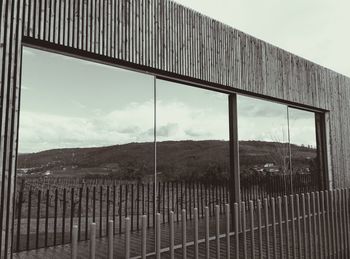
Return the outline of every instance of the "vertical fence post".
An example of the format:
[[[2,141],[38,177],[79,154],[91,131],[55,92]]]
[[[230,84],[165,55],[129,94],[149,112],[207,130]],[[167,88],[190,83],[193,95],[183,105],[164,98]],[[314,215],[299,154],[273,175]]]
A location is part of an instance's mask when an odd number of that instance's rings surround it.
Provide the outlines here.
[[[155,230],[156,228],[156,259],[160,259],[161,255],[161,234],[160,225],[161,219],[161,215],[160,213],[156,213],[156,225]]]
[[[259,249],[258,247],[259,254],[259,258],[262,258],[263,253],[262,248],[263,248],[262,231],[262,223],[261,206],[261,202],[258,198],[257,203],[257,207],[258,223],[258,237]]]
[[[74,213],[75,201],[74,200],[75,196],[74,192],[75,190],[73,186],[71,189],[71,202],[70,213],[71,211],[70,220],[70,239],[72,239],[72,231],[74,220]]]
[[[319,249],[320,259],[322,259],[324,258],[323,249],[324,248],[323,239],[324,234],[322,231],[322,220],[321,218],[323,214],[322,214],[320,202],[320,193],[318,192],[316,192],[316,200],[317,210],[318,218],[317,216],[318,234],[318,241]]]
[[[333,192],[331,189],[328,193],[327,202],[328,200],[329,206],[329,228],[330,243],[331,253],[330,251],[331,256],[335,256],[336,252],[336,245],[335,230],[334,211],[334,201]]]
[[[17,251],[20,251],[20,235],[22,214],[22,210],[23,194],[23,184],[24,180],[22,180],[21,188],[19,193],[18,204],[17,222],[17,234],[16,241]]]
[[[77,249],[78,235],[78,226],[74,225],[72,228],[72,232],[71,249],[71,259],[76,259],[77,257],[77,251],[78,247]]]
[[[194,218],[194,258],[197,259],[198,259],[199,254],[198,251],[198,208],[194,208],[193,214]]]
[[[89,259],[95,259],[96,253],[96,224],[97,223],[93,222],[90,227],[90,248]]]
[[[83,189],[81,186],[79,189],[79,196],[78,213],[78,239],[80,242],[81,234],[81,223],[82,219],[81,221],[82,211],[82,199]]]
[[[314,247],[314,255],[316,258],[320,258],[320,256],[318,254],[317,237],[318,236],[317,229],[317,214],[316,207],[315,192],[312,192],[311,194],[312,212],[312,216],[313,230],[312,237],[313,235]]]
[[[345,233],[343,233],[342,208],[342,200],[341,191],[339,188],[337,191],[336,189],[337,197],[337,204],[338,212],[337,210],[338,225],[339,243],[339,247],[338,252],[339,250],[339,256],[342,257],[344,249],[343,243],[344,239],[343,234]]]
[[[272,197],[271,200],[271,210],[272,216],[271,214],[272,220],[272,228],[273,246],[273,258],[276,259],[277,259],[277,248],[276,231],[276,213],[275,198]]]
[[[30,234],[31,212],[32,193],[32,191],[31,187],[30,187],[28,195],[28,203],[27,220],[27,225],[26,248],[28,251],[30,248]]]
[[[249,203],[249,211],[250,219],[251,237],[251,258],[254,259],[255,257],[255,243],[254,226],[254,204],[252,200],[250,200]],[[236,233],[235,234],[236,236]]]
[[[182,223],[182,258],[185,259],[187,258],[186,243],[187,242],[186,239],[186,210],[184,209],[182,209],[182,215],[181,219]]]
[[[170,226],[169,237],[169,246],[170,252],[169,250],[170,258],[170,259],[174,259],[175,258],[174,251],[174,234],[175,236],[174,229],[174,212],[172,211],[170,211],[169,228]]]
[[[345,228],[347,241],[346,239],[346,257],[349,257],[349,244],[350,240],[349,231],[349,189],[345,189],[344,192],[344,196],[345,208],[345,217],[346,221],[345,222],[346,226]]]
[[[106,235],[108,236],[109,232],[108,234],[109,229],[108,228],[109,221],[110,207],[109,209],[110,205],[110,187],[108,184],[106,192],[106,213],[105,211],[106,219]]]
[[[122,230],[122,198],[123,200],[122,186],[123,185],[119,184],[119,210],[118,215],[119,213],[118,217],[119,215],[119,234],[121,234]]]
[[[179,222],[179,205],[180,201],[182,205],[182,200],[180,199],[179,201],[179,184],[180,183],[176,182],[176,221]]]
[[[290,242],[290,237],[289,232],[290,234],[289,227],[289,210],[288,199],[287,195],[284,195],[283,200],[283,204],[285,212],[285,228],[286,246],[286,258],[289,259],[290,249],[289,250]]]
[[[130,219],[131,218],[127,217],[125,219],[125,259],[129,259],[130,257]]]
[[[130,196],[131,200],[130,203],[131,209],[130,207],[131,211],[130,209],[131,225],[131,231],[135,230],[134,229],[134,186],[132,183],[130,186],[131,198]]]
[[[239,258],[239,208],[238,203],[234,203],[234,221],[235,227],[234,225],[235,237],[235,258]]]
[[[302,210],[301,214],[303,215],[303,233],[304,233],[303,237],[304,243],[303,241],[304,251],[304,258],[307,258],[308,252],[307,235],[307,221],[306,208],[306,204],[305,197],[304,193],[302,194],[301,195]]]
[[[204,212],[205,210],[205,258],[208,259],[209,259],[210,255],[209,244],[209,215],[210,213],[209,208],[210,207],[206,206]]]
[[[113,233],[114,228],[114,224],[113,220],[109,220],[108,223],[108,259],[113,259],[113,237],[114,233]]]
[[[266,241],[266,254],[267,258],[270,258],[270,242],[269,223],[269,219],[268,202],[267,198],[264,198],[264,203],[265,221],[265,231],[266,237],[265,235]]]
[[[136,197],[137,195],[136,204],[136,209],[137,225],[137,230],[139,230],[140,213],[140,186],[138,182],[136,186],[137,188],[137,193]]]
[[[40,219],[41,211],[40,207],[41,203],[41,190],[38,191],[37,202],[37,212],[36,229],[36,241],[35,246],[37,250],[39,247],[39,235]]]
[[[113,189],[113,217],[114,227],[113,232],[115,235],[116,231],[117,222],[116,219],[116,186],[114,182]]]
[[[85,189],[86,193],[85,200],[85,240],[89,239],[88,238],[88,229],[89,213],[89,187],[86,187]]]
[[[343,239],[343,256],[346,258],[348,258],[347,252],[347,233],[346,228],[347,230],[346,222],[345,205],[345,190],[343,189],[340,190],[341,195],[341,199],[342,215],[342,221]]]
[[[45,206],[46,204],[45,213],[45,247],[48,247],[48,226],[49,222],[48,224],[49,218],[49,211],[50,195],[50,191],[48,188],[46,191],[46,202]]]
[[[320,198],[321,210],[322,220],[321,225],[322,223],[323,238],[323,242],[322,240],[323,246],[323,253],[325,258],[327,258],[328,253],[327,244],[327,232],[326,217],[325,200],[324,191],[321,191],[320,194]]]
[[[308,208],[307,212],[308,218],[308,227],[309,241],[309,245],[308,243],[310,254],[310,258],[313,258],[313,248],[312,244],[313,240],[312,233],[312,220],[311,216],[312,212],[311,205],[310,193],[307,193],[306,196],[307,208]]]
[[[66,243],[65,242],[65,225],[66,209],[66,194],[67,196],[66,192],[67,192],[65,187],[63,190],[63,202],[62,219],[62,244]]]
[[[219,205],[215,205],[215,228],[216,246],[216,258],[219,259],[220,259],[220,207]]]
[[[145,215],[141,216],[142,221],[142,225],[141,244],[141,259],[146,259],[147,237],[147,217],[148,216]]]
[[[230,258],[230,206],[229,204],[225,204],[226,221],[226,257],[229,258]]]
[[[92,209],[93,215],[92,222],[94,222],[95,224],[96,220],[96,186],[93,187],[93,192],[92,197],[93,195],[92,205]]]
[[[302,249],[301,244],[302,246],[301,240],[302,242],[301,229],[300,212],[300,203],[299,196],[297,193],[295,197],[296,203],[296,208],[297,226],[297,236],[298,252],[297,254],[299,259],[300,258],[302,257]]]
[[[280,257],[278,258],[284,258],[283,243],[283,226],[282,209],[282,201],[280,195],[278,198],[278,212],[279,218],[278,216],[279,222],[279,230],[280,246]]]
[[[296,258],[295,250],[296,248],[295,230],[295,208],[294,199],[294,195],[291,195],[289,196],[290,200],[290,204],[291,222],[292,227],[291,232],[292,237],[291,235],[292,240],[291,244],[292,250],[292,257],[293,259]]]
[[[104,189],[102,185],[100,187],[100,193],[99,191],[100,196],[99,203],[99,237],[102,237],[103,223],[102,214],[103,216],[103,189]]]
[[[58,203],[58,191],[56,187],[54,194],[55,192],[55,196],[54,201],[55,199],[54,206],[54,232],[53,245],[56,246],[57,232],[57,219]]]

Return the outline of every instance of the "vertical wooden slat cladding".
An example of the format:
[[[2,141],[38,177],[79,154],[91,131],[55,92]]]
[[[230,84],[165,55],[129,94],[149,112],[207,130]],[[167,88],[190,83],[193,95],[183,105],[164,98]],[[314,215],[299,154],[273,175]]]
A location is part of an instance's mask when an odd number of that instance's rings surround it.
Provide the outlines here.
[[[58,44],[59,42],[59,37],[60,21],[59,17],[60,1],[53,1],[53,10],[51,11],[54,22],[53,31],[54,43]]]
[[[175,77],[186,77],[209,83],[217,87],[224,86],[255,94],[274,98],[329,111],[327,123],[330,144],[328,152],[333,173],[331,181],[334,187],[350,186],[350,178],[347,173],[350,169],[350,141],[348,137],[350,130],[350,79],[280,49],[229,27],[169,0],[32,0],[2,0],[0,4],[0,58],[1,62],[0,79],[1,84],[0,99],[1,103],[0,150],[0,227],[2,231],[0,238],[1,254],[4,258],[11,248],[12,209],[17,139],[19,87],[20,80],[22,35],[28,40],[42,44],[46,42],[77,49],[116,59],[115,62],[126,61],[142,66],[146,69],[158,68],[160,73],[168,71]]]
[[[15,175],[15,163],[17,147],[18,104],[19,93],[21,58],[20,52],[22,37],[22,22],[23,8],[23,1],[2,1],[0,5],[0,61],[1,62],[0,77],[1,90],[0,91],[0,119],[1,123],[0,130],[0,214],[0,227],[1,231],[0,240],[0,258],[9,258],[11,250],[13,210],[12,211]]]
[[[83,39],[86,37],[84,33],[83,26],[84,26],[83,22],[83,18],[84,12],[83,14],[84,2],[85,2],[84,0],[80,0],[79,2],[78,0],[78,8],[77,13],[78,11],[78,18],[77,16],[78,22],[78,33],[77,31],[78,36],[78,40],[77,44],[78,48],[83,50]]]
[[[116,1],[108,0],[107,3],[107,18],[108,16],[107,25],[107,33],[108,31],[107,41],[108,45],[106,55],[108,56],[112,56],[112,55],[114,48],[112,33],[113,33],[113,27],[114,25],[112,21],[113,9],[113,2],[115,2]]]

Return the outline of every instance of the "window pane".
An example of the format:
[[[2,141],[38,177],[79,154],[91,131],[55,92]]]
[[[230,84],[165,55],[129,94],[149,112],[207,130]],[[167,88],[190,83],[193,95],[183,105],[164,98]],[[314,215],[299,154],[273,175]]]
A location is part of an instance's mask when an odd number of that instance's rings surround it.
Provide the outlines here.
[[[122,216],[129,215],[135,222],[133,230],[136,226],[136,194],[141,192],[141,186],[136,186],[135,183],[152,184],[154,177],[154,77],[147,75],[96,63],[28,48],[23,48],[23,65],[19,138],[17,192],[25,192],[24,199],[21,204],[23,218],[28,216],[29,189],[31,193],[31,217],[36,223],[38,206],[40,211],[39,229],[40,235],[38,246],[42,248],[45,244],[45,219],[48,214],[48,245],[60,244],[64,236],[64,243],[69,242],[70,228],[70,217],[74,214],[74,224],[78,224],[78,218],[81,217],[81,239],[86,239],[85,224],[87,218],[88,222],[96,221],[98,228],[98,235],[106,236],[106,219],[118,220],[118,209],[121,208]],[[21,250],[36,246],[35,239],[28,246],[23,242],[14,248]],[[22,226],[20,240],[24,241],[27,234],[27,226]],[[56,242],[53,236],[56,216],[60,226],[56,228]],[[152,209],[153,187],[147,198]],[[62,219],[66,217],[64,234],[61,225]],[[121,203],[111,197],[120,197]],[[35,229],[34,223],[29,227]]]
[[[294,192],[299,192],[319,190],[320,186],[321,174],[319,166],[319,162],[317,148],[316,132],[315,113],[307,111],[292,108],[288,108],[289,114],[289,123],[290,135],[291,151],[293,174],[293,186]]]
[[[255,199],[265,197],[268,195],[275,195],[285,193],[290,187],[290,181],[288,176],[290,163],[289,162],[288,128],[287,117],[287,106],[276,103],[243,96],[238,96],[237,100],[239,149],[240,163],[241,194],[243,200]]]
[[[170,195],[175,195],[170,201],[169,207],[179,214],[182,207],[188,209],[188,217],[192,217],[191,213],[192,207],[197,207],[202,214],[204,205],[209,204],[212,212],[214,204],[222,204],[228,201],[228,190],[225,185],[230,176],[229,171],[229,142],[228,95],[220,93],[162,80],[157,80],[157,112],[156,116],[157,128],[157,169],[159,184],[160,200],[164,199],[163,189],[169,190]],[[168,207],[166,200],[165,204],[160,202],[160,212]],[[167,185],[171,182],[170,187]]]

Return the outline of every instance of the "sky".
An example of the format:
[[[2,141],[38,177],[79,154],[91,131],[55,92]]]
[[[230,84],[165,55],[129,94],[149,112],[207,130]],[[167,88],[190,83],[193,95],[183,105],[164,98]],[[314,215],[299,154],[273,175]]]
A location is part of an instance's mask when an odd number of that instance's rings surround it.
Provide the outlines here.
[[[36,152],[55,148],[88,147],[104,146],[134,142],[147,142],[154,141],[154,110],[156,104],[157,141],[174,140],[229,140],[228,109],[228,95],[157,79],[156,102],[154,100],[154,80],[151,76],[93,62],[23,47],[23,59],[19,141],[19,153]],[[316,145],[314,113],[287,108],[286,105],[274,103],[243,96],[238,97],[238,111],[239,117],[238,134],[240,140],[255,140],[288,142],[288,131],[287,110],[289,113],[290,142],[300,145]],[[203,1],[203,7],[207,6],[210,10],[211,2]],[[223,11],[222,19],[234,19],[229,15],[225,16]],[[246,4],[239,8],[248,8]],[[219,11],[222,6],[216,5]],[[245,25],[252,25],[251,21]],[[195,0],[191,4],[196,5]],[[270,15],[265,19],[271,19]]]
[[[175,0],[175,1],[231,26],[237,29],[316,63],[336,71],[345,75],[350,76],[350,53],[349,49],[350,43],[350,12],[350,0],[295,0],[291,1],[281,0],[184,0]]]

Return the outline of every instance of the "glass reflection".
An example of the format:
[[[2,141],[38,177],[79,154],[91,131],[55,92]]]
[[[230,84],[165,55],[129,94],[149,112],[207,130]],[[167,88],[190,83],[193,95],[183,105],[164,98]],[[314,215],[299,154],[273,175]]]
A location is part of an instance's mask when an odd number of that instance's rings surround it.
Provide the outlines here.
[[[319,185],[321,176],[320,173],[319,162],[317,148],[315,113],[288,107],[289,121],[289,125],[291,149],[291,154],[292,160],[291,160],[293,171],[293,186],[294,192],[303,192],[319,190]]]
[[[16,233],[14,249],[18,251],[70,242],[72,224],[79,224],[80,240],[86,240],[91,222],[97,222],[97,236],[105,236],[108,218],[115,220],[115,231],[122,232],[125,226],[122,217],[129,216],[133,220],[132,231],[138,227],[140,213],[152,215],[154,200],[153,189],[154,171],[154,78],[147,75],[96,63],[28,48],[23,48],[23,68],[21,94],[21,109],[19,129],[19,141],[16,198],[16,222],[25,222],[23,226],[15,225]]]
[[[230,177],[229,170],[229,132],[228,109],[228,95],[220,93],[162,80],[157,80],[157,102],[156,107],[157,113],[156,118],[157,128],[156,133],[157,147],[157,172],[159,192],[159,211],[173,209],[178,216],[182,208],[188,209],[188,218],[192,218],[192,209],[196,206],[199,210],[199,215],[203,216],[205,205],[210,206],[210,213],[213,213],[214,205],[220,204],[220,211],[223,211],[224,203],[228,201],[228,190],[225,185]],[[170,200],[166,197],[170,192]],[[163,190],[168,193],[164,196]]]
[[[240,160],[241,195],[243,200],[262,198],[270,195],[274,195],[286,193],[290,188],[290,161],[288,139],[288,130],[287,107],[280,104],[243,96],[238,96],[237,101],[238,123],[238,129]]]

